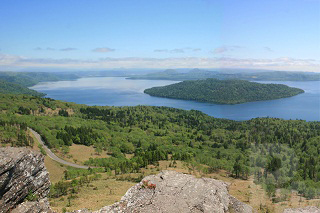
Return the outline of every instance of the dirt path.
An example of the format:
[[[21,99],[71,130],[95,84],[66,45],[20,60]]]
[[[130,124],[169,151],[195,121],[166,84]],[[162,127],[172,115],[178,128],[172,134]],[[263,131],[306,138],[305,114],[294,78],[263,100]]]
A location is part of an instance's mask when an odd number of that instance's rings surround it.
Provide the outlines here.
[[[62,164],[73,167],[78,168],[84,169],[88,169],[89,168],[88,166],[80,165],[69,162],[66,161],[58,157],[46,146],[41,138],[41,137],[37,132],[30,128],[28,128],[30,131],[35,137],[42,146],[43,144],[43,147],[45,150],[48,156],[55,161],[56,161]]]

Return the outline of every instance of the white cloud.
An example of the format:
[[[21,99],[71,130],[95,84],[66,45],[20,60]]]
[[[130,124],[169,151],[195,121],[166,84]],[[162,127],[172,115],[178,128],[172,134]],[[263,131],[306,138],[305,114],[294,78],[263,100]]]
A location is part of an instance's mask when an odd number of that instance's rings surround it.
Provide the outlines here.
[[[54,48],[48,47],[44,48],[39,47],[35,48],[34,49],[34,50],[39,51],[45,51],[43,50],[49,51],[53,51],[56,49]]]
[[[35,48],[34,49],[34,50],[39,51],[52,51],[57,50],[55,48],[47,47],[45,48],[39,47]],[[61,51],[73,51],[78,49],[76,48],[66,47],[68,48],[64,48],[58,49]]]
[[[174,49],[169,52],[174,53],[184,53],[185,51],[186,50],[179,48],[181,49],[178,48],[176,49]]]
[[[155,49],[154,52],[169,52],[169,50],[167,49]]]
[[[66,58],[62,59],[38,58],[25,58],[18,56],[4,54],[0,54],[0,69],[11,67],[12,69],[33,68],[31,67],[46,68],[55,68],[78,69],[100,69],[125,68],[160,68],[164,69],[169,68],[234,68],[261,69],[277,70],[300,71],[307,71],[320,72],[320,61],[312,59],[298,59],[285,57],[281,58],[267,59],[253,59],[249,58],[245,59],[222,57],[217,57],[201,58],[193,57],[159,58],[141,58],[137,57],[117,58],[105,58],[94,60],[86,60],[70,59]]]
[[[199,48],[192,48],[191,50],[195,52],[201,51],[203,49]]]
[[[234,51],[234,50],[242,48],[241,46],[234,45],[230,46],[224,45],[226,46],[221,46],[216,48],[211,52],[214,54],[222,54],[227,52]]]
[[[193,48],[187,47],[185,48],[177,48],[169,50],[170,49],[155,49],[154,52],[165,53],[184,53],[190,51],[196,52],[201,51],[201,48]]]
[[[43,48],[41,47],[36,47],[35,49],[34,47],[34,50],[41,51],[45,50],[52,51],[57,49],[50,47]]]
[[[73,48],[69,47],[70,48],[63,48],[59,50],[61,51],[72,51],[77,50],[77,48]]]
[[[264,50],[268,52],[275,52],[269,47],[264,47]]]
[[[0,66],[10,65],[14,65],[17,62],[22,59],[21,57],[13,55],[5,54],[0,54]]]
[[[93,52],[106,53],[115,51],[116,50],[111,48],[105,47],[101,47],[103,48],[96,48],[92,50]]]

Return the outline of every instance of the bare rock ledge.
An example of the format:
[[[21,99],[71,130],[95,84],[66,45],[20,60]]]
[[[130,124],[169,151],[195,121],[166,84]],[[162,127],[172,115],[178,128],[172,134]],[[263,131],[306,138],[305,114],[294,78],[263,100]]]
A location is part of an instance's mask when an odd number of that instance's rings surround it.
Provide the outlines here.
[[[222,181],[208,178],[195,178],[194,176],[180,173],[173,171],[167,171],[165,170],[156,175],[147,176],[138,184],[130,188],[120,201],[114,204],[93,212],[94,213],[151,213],[155,212],[160,213],[230,213],[249,213],[256,212],[252,207],[239,201],[228,193],[228,184]],[[282,213],[320,213],[320,209],[311,206],[309,207],[294,209],[287,209]],[[75,211],[72,213],[92,213],[91,211],[84,209],[82,210]]]
[[[155,212],[180,213],[182,212],[187,213],[207,212],[224,213],[230,212],[235,213],[250,213],[255,211],[249,206],[239,201],[228,193],[228,187],[227,183],[213,179],[207,178],[195,178],[194,176],[180,173],[173,171],[163,171],[157,175],[146,176],[140,183],[130,188],[120,201],[110,206],[106,206],[94,213],[117,213],[115,212],[130,213],[138,212],[145,213]],[[87,210],[74,211],[74,212],[83,213],[90,212]]]
[[[0,212],[5,213],[9,212],[14,213],[22,213],[31,212],[29,213],[51,212],[48,202],[46,198],[49,192],[50,186],[49,175],[44,164],[44,156],[38,152],[30,150],[26,148],[19,148],[7,147],[5,148],[0,148]],[[32,193],[37,199],[37,201],[30,202],[25,200],[29,193]]]

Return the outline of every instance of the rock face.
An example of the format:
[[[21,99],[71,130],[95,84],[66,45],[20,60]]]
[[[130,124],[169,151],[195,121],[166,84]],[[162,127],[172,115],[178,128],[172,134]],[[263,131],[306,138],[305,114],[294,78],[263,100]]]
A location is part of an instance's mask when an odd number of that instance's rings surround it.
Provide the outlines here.
[[[24,202],[16,207],[16,208],[11,211],[11,213],[50,213],[54,212],[50,209],[48,200],[46,199],[48,198],[45,198],[38,201],[32,202]]]
[[[7,148],[0,148],[0,213],[13,212],[51,212],[46,197],[49,192],[50,186],[49,175],[44,164],[44,156],[38,152],[23,148],[5,147]],[[32,196],[35,201],[30,202],[26,201],[27,195]]]
[[[312,206],[310,206],[303,208],[289,209],[285,209],[283,213],[320,213],[320,209],[316,207]]]
[[[173,171],[162,171],[160,174],[156,175],[147,176],[138,184],[129,189],[126,194],[122,197],[121,201],[110,206],[107,206],[96,212],[98,213],[117,212],[129,213],[138,212],[144,213],[155,212],[166,212],[171,213],[179,212],[189,213],[206,212],[225,213],[229,212],[236,213],[249,213],[253,212],[253,208],[237,200],[228,193],[228,185],[224,182],[207,178],[196,178],[193,176],[180,173]],[[78,212],[88,212],[87,210],[77,211]]]

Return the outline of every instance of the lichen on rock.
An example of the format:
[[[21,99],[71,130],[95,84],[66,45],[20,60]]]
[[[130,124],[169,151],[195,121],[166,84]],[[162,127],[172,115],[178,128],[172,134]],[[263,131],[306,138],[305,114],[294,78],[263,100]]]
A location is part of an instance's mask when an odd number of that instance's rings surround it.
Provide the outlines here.
[[[195,178],[194,176],[172,171],[163,171],[156,175],[146,176],[140,183],[130,188],[120,201],[110,206],[107,206],[95,212],[98,213],[107,213],[124,212],[122,213],[137,212],[145,213],[154,212],[165,212],[169,213],[182,212],[188,213],[207,212],[225,213],[229,212],[240,213],[247,213],[254,212],[250,206],[239,201],[228,193],[228,184],[222,181],[208,178]],[[82,211],[74,211],[77,212],[88,212],[88,210],[84,210]]]

